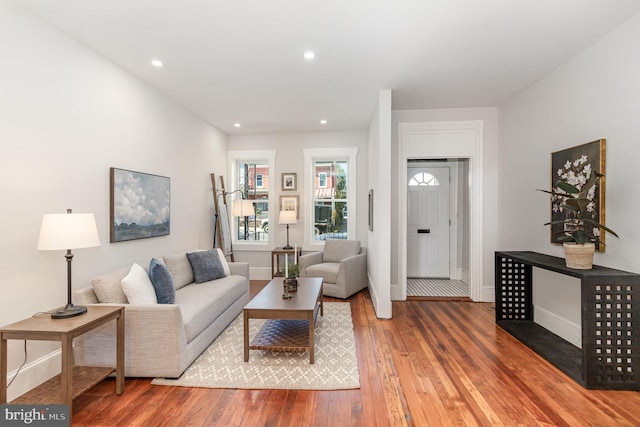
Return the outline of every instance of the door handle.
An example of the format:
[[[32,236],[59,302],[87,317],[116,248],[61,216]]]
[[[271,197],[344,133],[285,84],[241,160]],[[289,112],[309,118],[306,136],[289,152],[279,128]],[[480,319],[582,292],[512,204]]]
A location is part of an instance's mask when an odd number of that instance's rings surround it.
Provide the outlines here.
[[[416,231],[420,234],[428,234],[430,233],[430,229],[419,229]]]

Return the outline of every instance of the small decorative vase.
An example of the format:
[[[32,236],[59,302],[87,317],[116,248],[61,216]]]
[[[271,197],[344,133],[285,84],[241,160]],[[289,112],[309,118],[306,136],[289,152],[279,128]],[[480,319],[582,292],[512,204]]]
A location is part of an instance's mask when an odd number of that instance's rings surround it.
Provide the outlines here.
[[[575,243],[563,243],[563,247],[565,252],[565,261],[568,268],[585,270],[592,269],[595,250],[595,243],[586,243],[583,245]]]
[[[294,278],[286,278],[284,279],[284,283],[285,289],[289,292],[296,292],[297,290],[297,278],[293,277]]]

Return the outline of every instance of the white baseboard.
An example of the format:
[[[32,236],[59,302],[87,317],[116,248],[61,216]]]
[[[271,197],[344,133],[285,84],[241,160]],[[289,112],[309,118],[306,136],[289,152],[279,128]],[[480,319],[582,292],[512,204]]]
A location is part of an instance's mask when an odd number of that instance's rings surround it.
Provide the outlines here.
[[[486,286],[482,288],[482,300],[477,302],[495,302],[495,287],[493,286]]]
[[[534,306],[534,318],[536,323],[568,341],[572,344],[581,349],[581,326],[567,320],[549,311],[537,306]]]
[[[7,390],[7,401],[9,402],[48,380],[61,372],[61,350],[57,350],[28,363],[22,368],[10,387]],[[17,370],[7,373],[7,384],[15,375]]]

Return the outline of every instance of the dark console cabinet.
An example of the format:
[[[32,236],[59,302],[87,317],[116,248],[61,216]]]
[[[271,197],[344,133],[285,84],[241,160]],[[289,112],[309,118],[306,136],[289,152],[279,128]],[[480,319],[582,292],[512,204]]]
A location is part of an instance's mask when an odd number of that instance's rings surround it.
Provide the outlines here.
[[[566,268],[564,259],[534,252],[495,252],[495,297],[496,321],[498,325],[560,369],[577,382],[588,389],[640,390],[640,275],[628,272],[594,265],[592,270],[578,270]],[[534,322],[532,294],[534,280],[533,266],[581,279],[581,311],[582,349],[578,348]]]

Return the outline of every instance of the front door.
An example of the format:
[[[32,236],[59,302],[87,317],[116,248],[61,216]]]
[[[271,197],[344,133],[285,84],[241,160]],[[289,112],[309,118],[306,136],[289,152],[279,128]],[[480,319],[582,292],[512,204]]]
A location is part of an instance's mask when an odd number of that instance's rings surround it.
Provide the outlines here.
[[[450,273],[450,243],[449,193],[449,166],[416,167],[409,165],[408,170],[407,267],[407,277],[434,278],[450,278]]]

